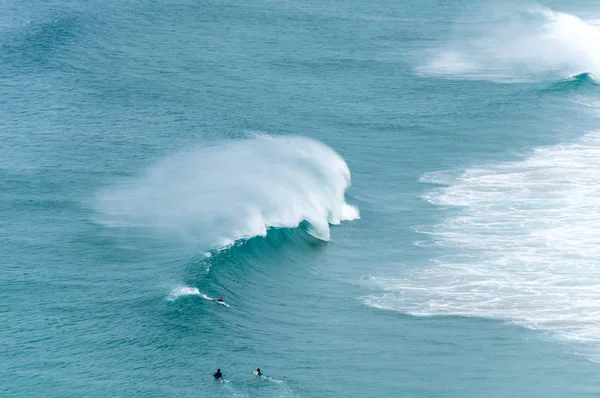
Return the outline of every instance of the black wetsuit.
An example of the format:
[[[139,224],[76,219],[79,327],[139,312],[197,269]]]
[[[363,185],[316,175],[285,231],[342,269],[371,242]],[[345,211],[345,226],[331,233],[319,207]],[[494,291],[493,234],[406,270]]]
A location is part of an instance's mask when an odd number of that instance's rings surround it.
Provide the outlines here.
[[[223,377],[222,373],[219,371],[217,372],[213,375],[215,379],[222,379]]]

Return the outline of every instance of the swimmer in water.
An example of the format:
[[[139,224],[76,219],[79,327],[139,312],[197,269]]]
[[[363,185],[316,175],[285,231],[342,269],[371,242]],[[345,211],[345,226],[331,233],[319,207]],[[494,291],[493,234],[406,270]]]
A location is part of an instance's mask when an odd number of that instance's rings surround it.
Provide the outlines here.
[[[263,376],[262,372],[261,372],[260,368],[257,368],[253,373],[254,375],[259,376]]]
[[[217,369],[217,372],[212,376],[217,380],[222,380],[223,378],[223,376],[220,369]]]

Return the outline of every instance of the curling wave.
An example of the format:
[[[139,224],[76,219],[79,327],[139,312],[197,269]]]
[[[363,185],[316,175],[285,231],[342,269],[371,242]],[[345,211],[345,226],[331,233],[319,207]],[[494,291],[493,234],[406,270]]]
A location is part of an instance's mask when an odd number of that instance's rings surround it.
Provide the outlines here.
[[[172,234],[210,248],[227,247],[239,240],[266,235],[269,228],[295,228],[307,222],[307,232],[320,240],[330,240],[329,225],[359,218],[358,209],[345,203],[345,192],[350,185],[350,171],[344,160],[331,148],[315,140],[299,137],[282,137],[256,136],[249,139],[227,142],[182,153],[164,159],[139,176],[98,193],[96,200],[101,222],[109,226],[148,228]]]
[[[556,82],[546,89],[542,90],[546,92],[555,93],[565,92],[567,93],[574,92],[580,94],[590,93],[591,94],[596,94],[599,82],[589,73],[582,73],[570,77],[558,82]]]

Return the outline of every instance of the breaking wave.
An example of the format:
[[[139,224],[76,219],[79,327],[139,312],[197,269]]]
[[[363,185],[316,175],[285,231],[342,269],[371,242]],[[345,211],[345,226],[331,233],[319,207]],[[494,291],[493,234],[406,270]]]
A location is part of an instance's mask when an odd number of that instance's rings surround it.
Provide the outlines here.
[[[600,75],[600,54],[597,50],[597,46],[600,41],[600,30],[593,21],[585,21],[574,15],[554,11],[540,7],[501,12],[497,10],[486,12],[486,17],[478,19],[472,17],[459,24],[453,39],[439,47],[432,50],[432,56],[428,63],[418,68],[418,72],[427,75],[437,75],[452,78],[514,82],[536,81],[542,79],[562,79],[584,74],[594,79]]]
[[[196,149],[168,157],[151,167],[141,175],[99,192],[95,202],[103,224],[116,227],[133,228],[148,228],[164,233],[172,234],[206,248],[228,247],[237,241],[265,235],[270,228],[295,228],[305,224],[308,233],[321,240],[330,240],[329,225],[359,218],[358,209],[346,203],[345,192],[350,185],[350,171],[344,160],[334,150],[315,140],[299,137],[255,136],[249,139],[227,142]]]

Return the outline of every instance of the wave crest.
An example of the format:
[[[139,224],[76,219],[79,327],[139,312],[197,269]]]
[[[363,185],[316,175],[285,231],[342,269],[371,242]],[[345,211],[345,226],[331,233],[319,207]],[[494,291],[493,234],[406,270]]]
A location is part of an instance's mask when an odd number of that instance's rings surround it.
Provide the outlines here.
[[[329,225],[359,218],[358,209],[345,203],[345,192],[350,185],[350,171],[344,160],[333,150],[320,142],[300,137],[264,137],[258,136],[250,139],[228,142],[171,156],[156,164],[140,176],[100,192],[95,199],[101,216],[100,221],[106,225],[126,227],[149,227],[159,231],[173,233],[181,237],[212,248],[228,246],[239,240],[266,235],[269,228],[296,228],[303,222],[309,222],[308,232],[322,240],[330,240]]]
[[[199,296],[201,295],[200,291],[196,288],[187,286],[178,286],[172,290],[168,298],[169,301],[174,301],[183,296],[188,296],[192,295],[195,296]]]

